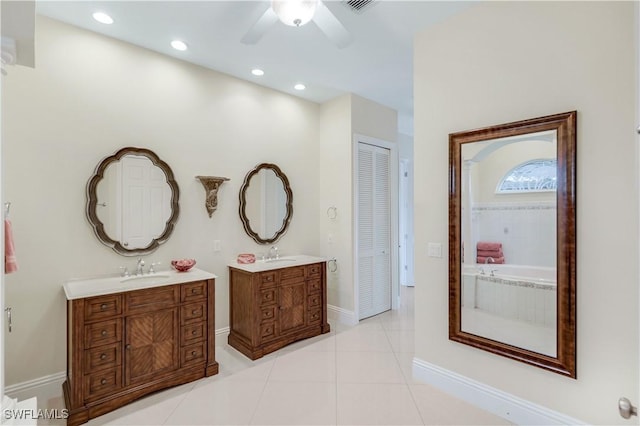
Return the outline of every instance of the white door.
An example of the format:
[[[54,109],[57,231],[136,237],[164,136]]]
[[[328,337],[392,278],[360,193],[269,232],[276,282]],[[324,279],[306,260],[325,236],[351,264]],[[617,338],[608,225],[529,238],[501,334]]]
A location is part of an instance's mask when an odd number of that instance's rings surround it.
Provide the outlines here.
[[[121,241],[122,245],[130,249],[145,247],[165,229],[165,225],[170,215],[169,210],[171,193],[164,174],[160,168],[156,167],[147,157],[129,155],[122,158],[122,234]]]
[[[357,190],[358,226],[358,259],[359,319],[366,318],[391,309],[392,278],[391,273],[391,228],[390,175],[391,169],[389,149],[358,142],[358,185]]]

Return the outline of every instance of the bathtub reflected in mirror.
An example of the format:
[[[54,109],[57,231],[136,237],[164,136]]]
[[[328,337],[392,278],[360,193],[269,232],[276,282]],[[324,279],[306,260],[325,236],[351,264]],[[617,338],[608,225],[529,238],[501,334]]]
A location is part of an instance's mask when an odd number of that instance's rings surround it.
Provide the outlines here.
[[[449,202],[450,224],[450,304],[450,339],[551,370],[575,378],[575,112],[562,114],[450,134],[450,185]]]

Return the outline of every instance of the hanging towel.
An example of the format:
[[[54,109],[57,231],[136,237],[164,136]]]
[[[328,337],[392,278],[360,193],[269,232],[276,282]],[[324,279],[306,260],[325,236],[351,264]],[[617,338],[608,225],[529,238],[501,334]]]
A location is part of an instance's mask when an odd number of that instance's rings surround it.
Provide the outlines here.
[[[477,243],[477,250],[501,250],[502,248],[502,243],[496,242],[482,242],[482,241]]]
[[[9,274],[18,270],[18,266],[16,257],[15,252],[12,230],[11,222],[6,218],[4,221],[5,242],[5,274]]]
[[[495,258],[500,257],[504,257],[503,251],[500,249],[498,250],[477,250],[477,256],[488,257],[493,257]]]

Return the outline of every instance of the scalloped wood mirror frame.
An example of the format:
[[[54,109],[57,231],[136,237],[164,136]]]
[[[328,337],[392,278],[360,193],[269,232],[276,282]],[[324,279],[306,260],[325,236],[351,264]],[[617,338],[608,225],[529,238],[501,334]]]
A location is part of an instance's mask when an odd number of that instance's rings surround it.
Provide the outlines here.
[[[458,342],[545,369],[576,379],[576,123],[577,115],[576,111],[569,112],[449,134],[449,339]],[[462,170],[463,166],[462,149],[464,145],[552,130],[556,130],[557,166],[556,275],[556,346],[555,357],[464,331],[462,326]]]
[[[179,214],[179,189],[171,168],[152,151],[144,148],[126,147],[119,150],[114,154],[105,158],[97,165],[94,173],[87,183],[86,192],[86,215],[98,239],[105,245],[111,248],[120,255],[127,256],[135,256],[148,254],[154,251],[171,236]],[[171,191],[170,214],[164,229],[157,238],[152,239],[146,247],[130,249],[120,242],[115,240],[106,232],[104,223],[99,219],[97,210],[98,202],[98,196],[97,189],[98,185],[103,179],[108,166],[117,162],[127,155],[142,156],[147,158],[165,174],[167,183]]]

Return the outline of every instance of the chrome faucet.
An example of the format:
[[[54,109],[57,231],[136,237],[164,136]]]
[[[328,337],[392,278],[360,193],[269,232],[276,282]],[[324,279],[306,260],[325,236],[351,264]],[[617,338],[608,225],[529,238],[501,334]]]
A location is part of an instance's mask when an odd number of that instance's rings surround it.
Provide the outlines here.
[[[272,246],[269,251],[269,259],[279,259],[278,247],[276,246]]]
[[[143,275],[144,271],[143,272],[143,268],[145,264],[144,260],[142,258],[138,258],[136,270],[136,275]]]
[[[495,263],[495,259],[492,257],[487,257],[485,260],[485,264],[488,264],[490,260],[492,262],[490,263]]]
[[[495,272],[499,271],[496,269],[491,269],[490,274],[491,277],[494,277],[495,276]]]

